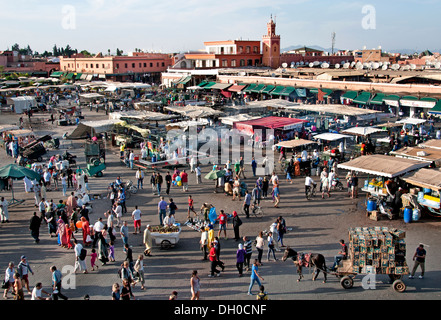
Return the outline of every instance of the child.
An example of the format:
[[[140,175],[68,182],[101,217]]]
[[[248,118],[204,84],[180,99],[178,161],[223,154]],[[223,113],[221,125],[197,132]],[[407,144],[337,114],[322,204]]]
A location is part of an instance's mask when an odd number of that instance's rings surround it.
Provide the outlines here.
[[[95,249],[92,249],[91,252],[92,252],[91,255],[91,263],[92,271],[94,271],[95,266],[98,270],[98,265],[95,265],[96,257],[97,259],[97,254]]]
[[[114,241],[111,241],[110,244],[108,251],[109,249],[109,260],[112,262],[116,261],[115,260],[114,251],[115,253],[114,248]]]

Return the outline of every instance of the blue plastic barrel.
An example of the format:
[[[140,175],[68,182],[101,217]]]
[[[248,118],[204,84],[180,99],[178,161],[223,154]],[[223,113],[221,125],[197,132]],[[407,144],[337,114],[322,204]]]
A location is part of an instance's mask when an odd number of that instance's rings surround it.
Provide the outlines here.
[[[368,199],[367,202],[367,211],[372,211],[376,210],[377,206],[376,201],[374,200]]]
[[[408,207],[407,206],[404,210],[404,222],[406,223],[410,223],[412,220],[412,208]]]
[[[424,195],[425,194],[429,194],[433,191],[429,188],[423,188]]]
[[[413,208],[412,215],[412,221],[418,221],[420,218],[421,217],[421,213],[419,209],[415,208],[414,210]]]

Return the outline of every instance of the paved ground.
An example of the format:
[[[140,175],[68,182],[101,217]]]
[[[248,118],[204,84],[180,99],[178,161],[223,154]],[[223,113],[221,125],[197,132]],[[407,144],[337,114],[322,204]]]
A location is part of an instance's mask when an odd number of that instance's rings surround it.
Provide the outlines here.
[[[296,282],[297,275],[292,262],[266,262],[266,249],[260,273],[265,279],[264,283],[273,300],[316,299],[345,299],[352,300],[375,299],[381,300],[390,299],[441,299],[441,276],[439,262],[441,257],[440,242],[440,219],[423,219],[417,223],[406,224],[401,220],[385,220],[374,222],[365,218],[362,197],[357,201],[349,200],[344,192],[335,192],[330,199],[323,200],[318,197],[308,203],[303,194],[303,178],[297,178],[292,185],[282,180],[280,209],[273,208],[271,201],[263,201],[265,215],[263,219],[243,219],[241,234],[254,238],[261,230],[268,229],[277,216],[282,215],[291,229],[285,237],[285,243],[299,251],[321,253],[325,255],[328,266],[332,265],[333,257],[339,249],[338,239],[347,239],[348,227],[365,226],[392,226],[406,231],[406,240],[408,248],[407,259],[410,265],[414,250],[420,241],[427,245],[426,279],[405,280],[407,291],[401,294],[394,292],[389,285],[387,276],[378,276],[375,290],[363,290],[359,280],[351,290],[343,290],[337,278],[331,276],[325,285],[320,281],[312,282],[307,269],[305,281]],[[227,240],[221,239],[222,252],[221,257],[228,266],[220,278],[208,278],[209,263],[201,260],[202,256],[198,243],[200,234],[184,225],[178,245],[170,250],[155,249],[154,256],[145,258],[147,284],[147,290],[141,291],[138,286],[133,290],[136,297],[143,300],[165,300],[173,290],[179,291],[179,299],[187,300],[191,297],[189,282],[192,270],[197,269],[201,278],[201,299],[232,300],[256,300],[246,294],[249,282],[248,274],[240,278],[235,267],[235,254],[238,243],[233,240],[233,230],[229,227]],[[36,245],[28,232],[28,222],[35,208],[32,194],[25,194],[22,182],[15,182],[14,187],[15,198],[26,200],[23,204],[9,209],[11,224],[0,224],[0,264],[5,270],[9,261],[17,263],[22,253],[27,256],[35,273],[30,279],[31,284],[41,281],[46,288],[50,285],[49,266],[55,264],[60,268],[74,266],[74,252],[57,246],[56,239],[49,237],[45,225],[41,229],[41,243]],[[117,270],[124,256],[121,239],[116,240],[116,262],[100,267],[98,271],[77,275],[71,284],[76,289],[65,289],[64,293],[71,299],[81,299],[86,293],[96,300],[110,300],[112,283],[118,281]],[[202,185],[195,185],[195,176],[191,175],[189,193],[183,193],[180,188],[173,188],[171,194],[178,206],[177,221],[183,223],[186,219],[186,201],[188,194],[193,196],[196,209],[204,202],[210,202],[218,208],[230,213],[234,210],[240,212],[241,202],[232,200],[221,193],[213,194],[213,183],[204,181]],[[107,168],[103,177],[89,179],[93,194],[105,194],[108,184],[118,176],[135,181],[135,172],[119,164],[116,149],[109,149],[106,156]],[[128,212],[132,211],[135,205],[139,206],[143,214],[142,220],[143,230],[147,223],[158,224],[156,205],[159,199],[151,193],[151,189],[146,187],[128,201]],[[65,148],[78,156],[79,163],[84,165],[82,141],[64,144],[58,151],[50,151],[49,155],[63,152]],[[34,129],[60,137],[64,131],[72,131],[75,127],[58,127],[48,124],[44,126],[34,125]],[[93,200],[92,222],[108,208],[110,199]],[[143,252],[142,236],[130,234],[129,241],[133,245],[134,256]],[[0,123],[18,123],[17,115],[1,115]],[[86,120],[105,119],[104,113],[86,112]],[[48,193],[55,202],[62,198],[61,191],[53,191]],[[13,161],[5,155],[5,151],[0,151],[0,161],[5,164]],[[130,216],[125,217],[132,233],[133,229]],[[1,195],[11,199],[11,193],[3,191]],[[246,182],[250,183],[255,180],[248,176]],[[203,175],[211,169],[204,167]],[[278,252],[276,257],[281,258],[282,253]],[[147,177],[152,173],[149,169]],[[257,292],[257,287],[252,291]]]

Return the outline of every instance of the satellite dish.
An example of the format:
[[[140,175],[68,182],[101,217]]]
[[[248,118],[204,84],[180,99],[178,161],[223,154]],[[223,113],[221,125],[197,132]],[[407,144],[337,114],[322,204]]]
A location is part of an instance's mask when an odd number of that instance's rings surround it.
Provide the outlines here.
[[[373,69],[375,70],[379,68],[380,66],[380,64],[378,63],[373,63],[372,66]]]
[[[287,63],[283,63],[282,66],[283,68],[287,68],[288,64]]]
[[[320,62],[318,61],[314,61],[313,64],[315,66],[319,66],[320,64]]]
[[[356,62],[354,61],[351,62],[351,67],[354,67],[356,64]]]
[[[327,63],[322,63],[321,65],[321,69],[322,68],[326,69],[329,68],[329,64]]]
[[[343,68],[346,69],[350,69],[348,68],[352,65],[349,63],[344,63]]]
[[[338,64],[335,64],[335,69],[339,69],[340,68],[340,64],[336,63]]]
[[[416,65],[415,64],[411,64],[410,67],[411,70],[416,70]]]
[[[382,70],[387,70],[388,69],[388,65],[386,64],[385,63],[382,67]]]
[[[400,65],[398,64],[393,64],[391,67],[392,70],[396,71],[400,69]]]
[[[356,64],[355,67],[357,70],[362,70],[363,68],[363,64],[359,63],[361,64]]]
[[[440,62],[436,62],[434,67],[436,68],[434,69],[441,69],[441,63]]]
[[[290,66],[292,68],[296,67],[295,66],[295,63],[293,61]]]
[[[314,65],[311,61],[311,63],[309,63],[309,67],[312,68],[314,67]]]

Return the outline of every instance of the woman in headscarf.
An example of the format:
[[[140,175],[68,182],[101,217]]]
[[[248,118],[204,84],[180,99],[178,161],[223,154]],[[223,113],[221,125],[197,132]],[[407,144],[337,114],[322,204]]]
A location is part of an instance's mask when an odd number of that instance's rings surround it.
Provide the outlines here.
[[[105,239],[107,232],[106,230],[102,230],[104,231],[98,233],[98,258],[102,263],[102,265],[104,265],[109,261],[108,254],[108,245]]]
[[[65,230],[66,238],[67,248],[69,249],[73,249],[73,246],[71,242],[72,236],[73,236],[74,226],[71,221],[71,223],[65,224]]]
[[[67,246],[67,242],[66,225],[65,223],[60,217],[57,222],[58,223],[57,232],[56,232],[58,236],[58,244],[63,247],[66,248]]]
[[[241,277],[243,273],[243,266],[246,252],[243,248],[243,244],[239,244],[238,247],[238,249],[236,253],[236,267],[239,273],[239,277]]]
[[[83,238],[83,242],[84,246],[86,246],[90,245],[91,242],[88,242],[87,239],[88,234],[90,237],[90,227],[89,223],[85,217],[81,217],[82,226]]]

